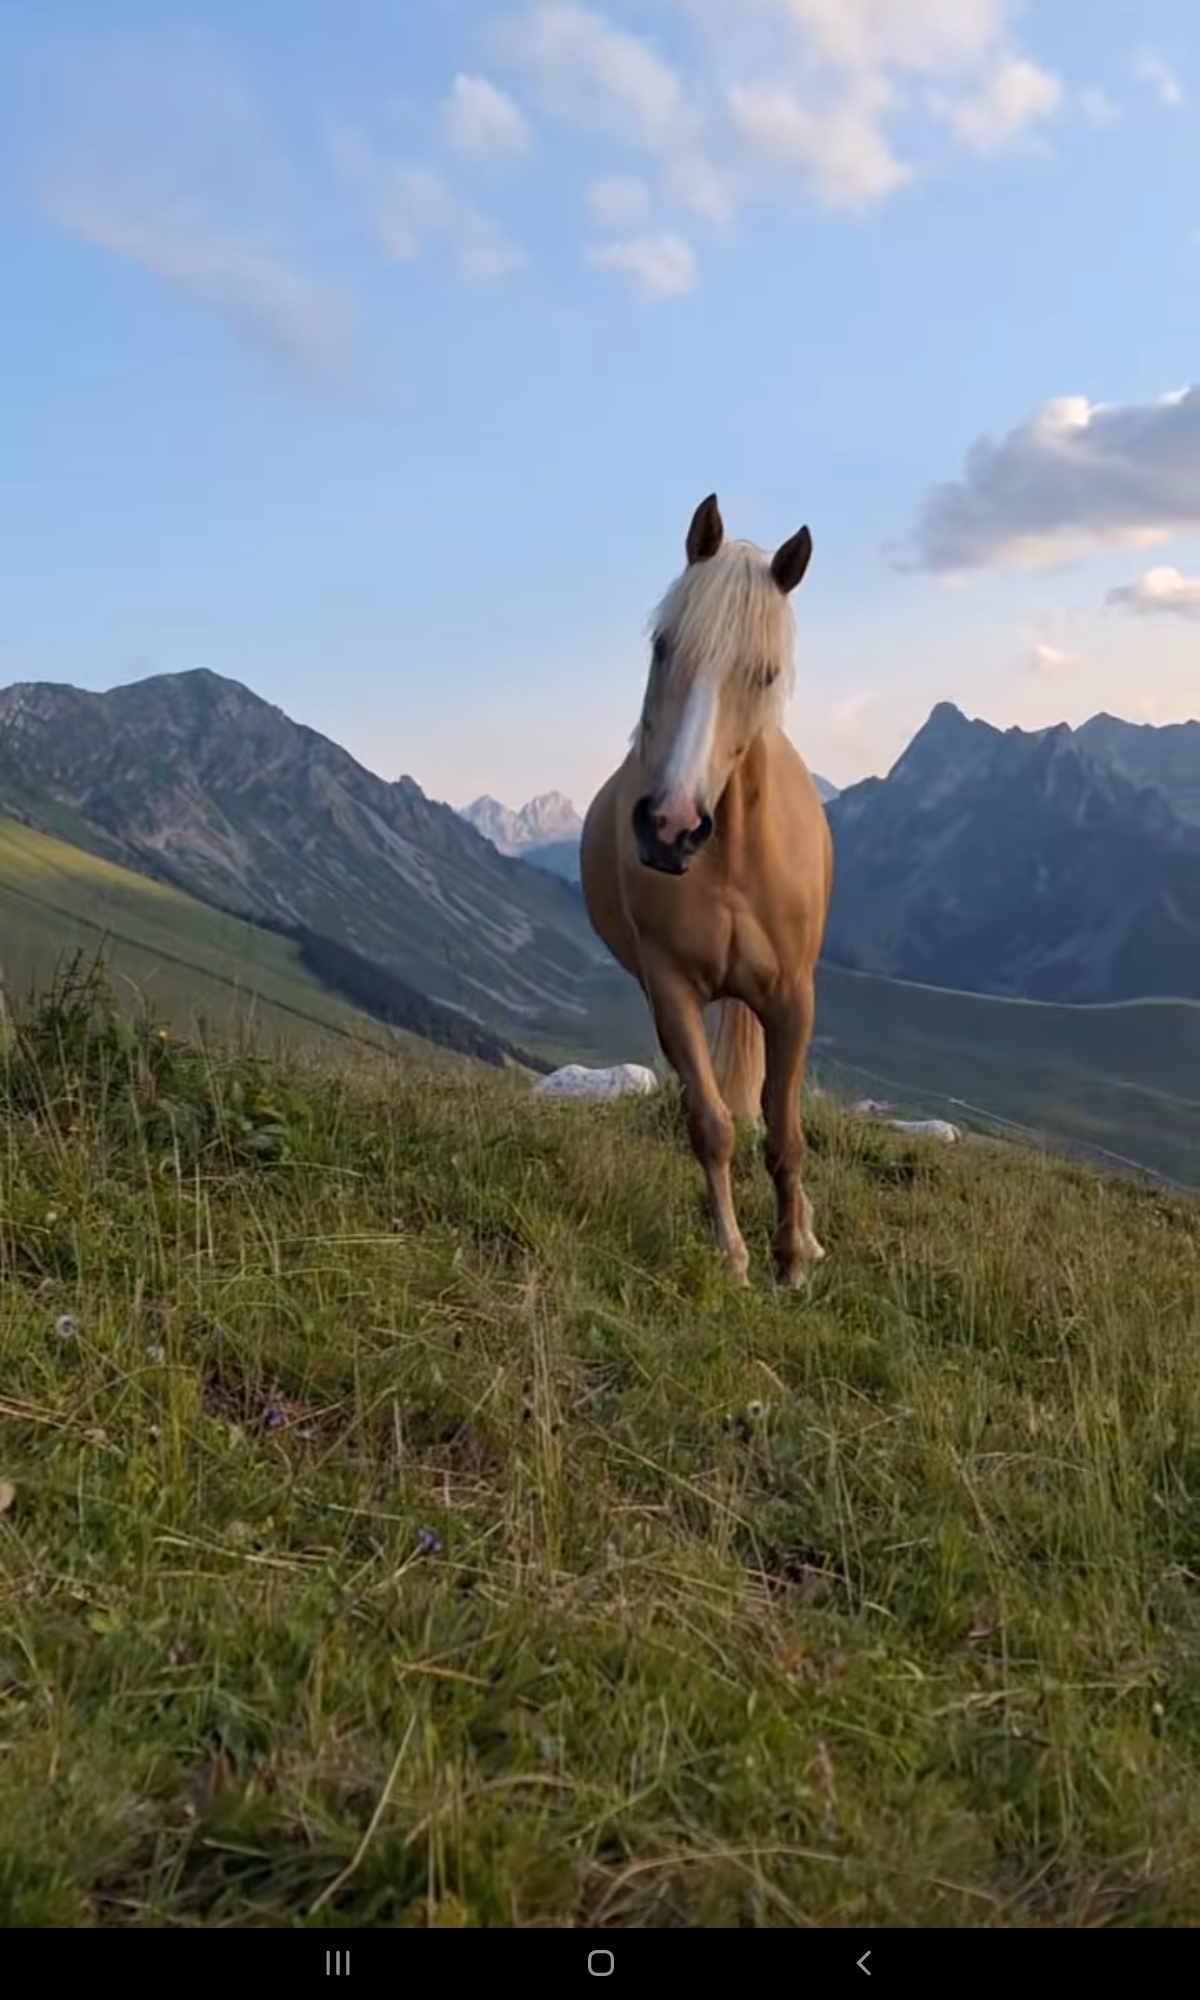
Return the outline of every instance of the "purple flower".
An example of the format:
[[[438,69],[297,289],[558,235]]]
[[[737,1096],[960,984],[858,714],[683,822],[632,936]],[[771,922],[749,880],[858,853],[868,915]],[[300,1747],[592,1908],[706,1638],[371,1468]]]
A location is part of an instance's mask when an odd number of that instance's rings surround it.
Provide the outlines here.
[[[282,1405],[277,1402],[273,1402],[267,1405],[264,1414],[264,1423],[266,1428],[270,1430],[278,1429],[284,1426],[286,1422],[286,1413]]]
[[[422,1527],[418,1533],[417,1542],[417,1550],[420,1555],[441,1555],[444,1551],[442,1541],[435,1531],[427,1527]]]

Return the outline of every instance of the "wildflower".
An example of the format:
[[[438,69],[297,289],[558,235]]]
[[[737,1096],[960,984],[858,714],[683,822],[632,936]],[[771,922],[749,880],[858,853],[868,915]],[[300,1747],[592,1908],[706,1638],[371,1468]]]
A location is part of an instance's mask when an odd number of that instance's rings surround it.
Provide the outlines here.
[[[417,1542],[417,1553],[424,1555],[441,1555],[444,1551],[443,1544],[436,1532],[427,1527],[422,1527],[418,1533]]]
[[[753,1400],[747,1404],[745,1411],[745,1417],[747,1421],[752,1423],[761,1421],[765,1415],[765,1406],[761,1401]]]
[[[278,1402],[272,1402],[266,1406],[263,1419],[265,1427],[270,1430],[282,1428],[286,1423],[286,1413],[282,1405]]]
[[[75,1338],[79,1331],[77,1318],[69,1314],[62,1314],[56,1318],[54,1331],[60,1339],[67,1340]]]
[[[147,1356],[153,1363],[160,1364],[165,1361],[165,1350],[160,1343],[150,1343],[146,1349]]]

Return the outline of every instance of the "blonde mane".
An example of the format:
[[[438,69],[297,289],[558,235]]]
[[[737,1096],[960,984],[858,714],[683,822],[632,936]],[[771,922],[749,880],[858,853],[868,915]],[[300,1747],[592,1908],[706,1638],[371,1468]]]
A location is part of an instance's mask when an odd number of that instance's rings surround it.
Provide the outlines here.
[[[726,542],[710,559],[690,564],[672,584],[649,622],[650,634],[670,639],[669,676],[678,661],[691,662],[699,675],[721,686],[734,675],[755,686],[765,669],[775,675],[771,687],[755,694],[762,707],[763,723],[780,720],[793,688],[795,665],[795,622],[790,603],[773,578],[769,558],[756,545],[743,541]],[[634,739],[635,745],[641,742],[651,702],[660,683],[652,670]]]

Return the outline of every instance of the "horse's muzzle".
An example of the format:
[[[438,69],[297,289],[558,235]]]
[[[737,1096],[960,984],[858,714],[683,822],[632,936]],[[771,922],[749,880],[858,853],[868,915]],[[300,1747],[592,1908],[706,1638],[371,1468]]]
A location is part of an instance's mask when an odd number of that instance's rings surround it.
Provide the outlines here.
[[[711,814],[703,814],[697,826],[670,843],[664,843],[659,835],[650,798],[644,796],[635,805],[632,816],[632,826],[639,859],[643,865],[665,874],[683,876],[696,852],[713,836],[714,824]]]

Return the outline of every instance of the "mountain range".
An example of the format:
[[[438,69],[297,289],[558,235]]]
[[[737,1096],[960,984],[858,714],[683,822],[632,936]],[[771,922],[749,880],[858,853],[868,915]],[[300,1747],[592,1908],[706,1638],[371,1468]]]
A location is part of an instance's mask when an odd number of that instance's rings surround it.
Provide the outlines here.
[[[636,985],[612,963],[591,932],[578,887],[529,862],[560,848],[577,858],[574,808],[555,794],[491,823],[513,856],[406,776],[390,784],[237,683],[199,671],[94,694],[63,685],[23,684],[0,691],[0,1003],[47,978],[65,952],[102,950],[125,991],[131,982],[167,1020],[290,1040],[346,1036],[499,1064],[648,1060],[654,1032]],[[1194,1185],[1200,1153],[1194,1088],[1200,993],[1200,724],[1145,729],[1101,715],[1077,730],[999,731],[941,703],[890,771],[827,800],[836,853],[834,897],[819,990],[815,1075],[940,1113],[961,1101],[1071,1143],[1087,1141]],[[1025,1005],[1028,1000],[1131,1000],[1121,1008]]]
[[[524,1048],[587,1050],[623,1034],[642,1044],[640,999],[593,936],[576,887],[529,861],[578,853],[580,815],[561,793],[546,793],[514,813],[487,797],[460,813],[429,798],[410,776],[390,784],[240,685],[203,670],[152,678],[102,694],[35,682],[0,689],[0,813],[106,861],[168,883],[205,904],[305,942],[306,960],[371,989],[368,968]],[[1000,730],[941,702],[888,773],[837,792],[822,783],[835,845],[835,884],[824,956],[829,964],[932,986],[1028,999],[1091,1003],[1157,995],[1200,999],[1200,722],[1151,728],[1100,714],[1078,729]]]
[[[1106,1003],[1157,994],[1200,999],[1200,722],[1141,728],[1102,714],[1074,731],[1065,724],[1039,731],[999,730],[941,702],[886,776],[848,787],[828,807],[835,851],[834,888],[824,955],[835,964],[942,987],[1039,1000]]]
[[[997,729],[941,702],[886,776],[840,790],[814,775],[829,817],[835,848],[834,892],[824,953],[827,963],[965,992],[1073,1003],[1115,1001],[1154,995],[1200,998],[1200,722],[1138,726],[1101,713],[1073,731],[1066,724],[1036,732]],[[579,814],[555,791],[514,812],[490,798],[477,800],[464,815],[497,846],[578,882]]]
[[[488,795],[484,795],[462,810],[462,816],[504,854],[514,856],[578,836],[582,829],[582,818],[569,799],[559,792],[553,791],[535,797],[515,812]]]
[[[501,854],[523,859],[539,869],[579,885],[579,842],[583,821],[571,801],[559,792],[553,791],[536,797],[514,812],[489,795],[482,796],[463,809],[461,816],[494,845]]]
[[[611,972],[576,893],[552,876],[504,856],[450,807],[431,801],[411,778],[385,783],[334,744],[236,683],[200,670],[148,679],[100,695],[54,684],[18,684],[0,692],[0,812],[112,862],[143,872],[237,916],[326,939],[461,1013],[523,1043],[582,1033]]]

